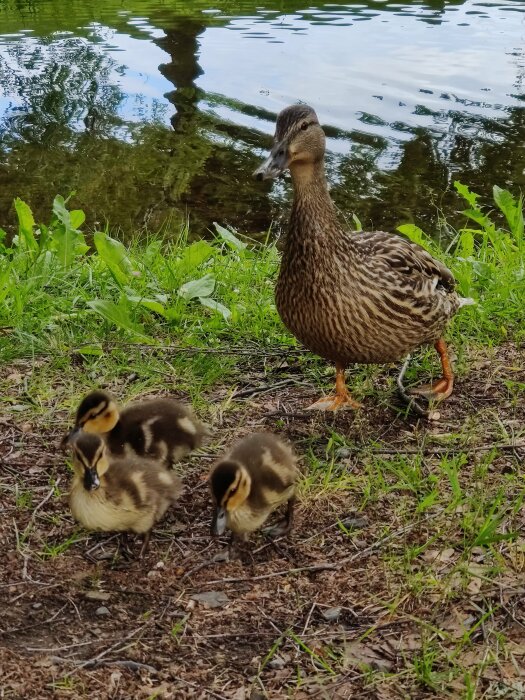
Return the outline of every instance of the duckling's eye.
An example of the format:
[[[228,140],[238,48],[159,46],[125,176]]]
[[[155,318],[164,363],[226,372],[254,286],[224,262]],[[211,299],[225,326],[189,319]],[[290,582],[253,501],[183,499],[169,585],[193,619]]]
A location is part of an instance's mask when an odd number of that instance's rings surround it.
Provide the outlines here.
[[[231,496],[235,494],[237,492],[238,488],[237,486],[233,488],[230,491],[229,495]]]
[[[306,122],[302,122],[300,129],[304,131],[308,129],[309,124]]]

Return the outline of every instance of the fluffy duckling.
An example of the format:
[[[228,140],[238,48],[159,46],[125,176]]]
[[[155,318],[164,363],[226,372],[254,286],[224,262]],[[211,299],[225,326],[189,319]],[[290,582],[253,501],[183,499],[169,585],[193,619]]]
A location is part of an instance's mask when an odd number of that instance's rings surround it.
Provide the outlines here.
[[[107,392],[98,390],[90,393],[82,401],[77,411],[74,430],[65,439],[66,443],[79,430],[102,435],[112,456],[125,456],[133,454],[158,460],[168,468],[187,454],[200,446],[207,429],[195,416],[191,408],[177,401],[167,398],[154,399],[133,403],[120,410],[114,400]]]
[[[249,533],[261,527],[267,519],[280,505],[287,503],[287,509],[284,520],[276,526],[268,530],[273,535],[287,534],[292,528],[296,483],[298,477],[297,460],[291,448],[274,435],[266,433],[256,433],[246,437],[236,444],[233,449],[215,464],[210,474],[209,481],[215,508],[212,523],[212,535],[222,535],[227,527],[235,536],[245,540]]]
[[[80,431],[70,441],[73,458],[74,473],[69,498],[72,514],[81,525],[90,530],[127,532],[131,531],[145,536],[140,555],[142,557],[148,546],[151,531],[154,525],[183,492],[179,477],[153,460],[134,457],[115,459],[110,458],[106,445],[101,436]]]

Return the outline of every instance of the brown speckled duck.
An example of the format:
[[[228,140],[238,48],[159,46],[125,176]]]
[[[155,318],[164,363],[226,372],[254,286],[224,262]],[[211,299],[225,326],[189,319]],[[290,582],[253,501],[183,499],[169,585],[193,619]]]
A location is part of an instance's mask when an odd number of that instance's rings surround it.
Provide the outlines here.
[[[449,320],[461,306],[473,301],[460,298],[455,289],[455,281],[451,272],[421,247],[400,236],[380,231],[349,233],[339,223],[327,186],[324,163],[325,135],[314,110],[307,105],[297,104],[286,108],[278,115],[274,143],[270,156],[254,173],[258,179],[273,179],[289,168],[292,177],[294,197],[288,233],[283,246],[281,266],[276,288],[276,305],[281,318],[292,334],[310,350],[336,364],[336,390],[334,395],[320,399],[309,408],[335,411],[341,406],[360,407],[346,389],[345,370],[352,363],[372,364],[399,361],[421,345],[433,343],[440,357],[444,376],[433,384],[412,389],[410,394],[441,401],[452,394],[454,378],[445,342],[442,334]],[[398,382],[402,395],[408,399],[402,387],[403,370]]]

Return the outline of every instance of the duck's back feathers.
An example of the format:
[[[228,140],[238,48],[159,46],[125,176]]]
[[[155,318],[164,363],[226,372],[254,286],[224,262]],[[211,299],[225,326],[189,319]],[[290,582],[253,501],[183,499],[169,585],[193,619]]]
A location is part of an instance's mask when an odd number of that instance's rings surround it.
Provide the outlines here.
[[[195,416],[189,407],[177,401],[161,398],[131,404],[122,409],[119,422],[107,436],[107,443],[112,454],[123,455],[128,451],[140,456],[147,456],[161,461],[170,466],[195,449],[201,446],[206,430],[204,426]]]

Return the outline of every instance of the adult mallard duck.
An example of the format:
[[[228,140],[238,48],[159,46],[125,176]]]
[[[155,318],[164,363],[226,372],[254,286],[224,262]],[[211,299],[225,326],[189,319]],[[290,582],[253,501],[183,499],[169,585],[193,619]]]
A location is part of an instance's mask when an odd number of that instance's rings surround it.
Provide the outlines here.
[[[455,281],[451,272],[421,247],[400,236],[380,231],[349,233],[339,223],[327,186],[324,163],[325,135],[314,110],[309,106],[301,104],[288,107],[278,115],[273,147],[269,157],[254,173],[258,179],[273,179],[289,168],[292,177],[294,196],[288,233],[284,241],[281,266],[276,288],[276,303],[281,319],[294,336],[311,351],[336,364],[336,394],[321,399],[309,408],[335,410],[342,406],[359,407],[346,388],[345,369],[352,363],[374,364],[398,361],[423,344],[433,344],[440,356],[444,376],[434,383],[414,389],[409,393],[440,401],[452,394],[454,377],[442,333],[449,320],[461,306],[473,300],[461,299],[455,290]],[[400,374],[399,387],[407,399]]]

